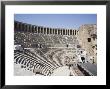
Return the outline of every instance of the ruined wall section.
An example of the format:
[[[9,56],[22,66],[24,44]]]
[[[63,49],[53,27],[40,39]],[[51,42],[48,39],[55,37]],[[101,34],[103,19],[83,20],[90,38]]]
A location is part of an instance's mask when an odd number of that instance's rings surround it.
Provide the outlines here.
[[[78,31],[79,30],[78,34],[77,38],[78,36],[79,43],[81,47],[82,48],[86,50],[84,51],[86,51],[88,56],[90,60],[90,62],[95,63],[97,63],[97,25],[95,24],[84,24],[86,25],[81,25],[83,26],[79,27]]]

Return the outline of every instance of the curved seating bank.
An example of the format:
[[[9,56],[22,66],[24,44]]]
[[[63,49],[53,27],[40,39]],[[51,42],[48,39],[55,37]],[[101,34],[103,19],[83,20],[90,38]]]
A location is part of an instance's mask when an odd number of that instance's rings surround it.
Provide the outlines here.
[[[83,72],[81,72],[83,68],[78,68],[80,67],[76,65],[80,62],[81,64],[81,59],[78,58],[79,54],[81,57],[81,50],[83,50],[82,48],[78,47],[79,43],[77,39],[78,31],[78,30],[71,29],[57,28],[51,28],[47,27],[39,26],[32,25],[16,21],[14,23],[14,43],[15,47],[14,52],[14,62],[15,66],[18,65],[22,66],[21,67],[21,69],[25,69],[25,71],[30,71],[35,75],[41,75],[45,76],[58,75],[53,72],[61,68],[61,67],[66,66],[65,69],[66,68],[71,72],[66,74],[68,74],[68,76],[72,76],[76,75],[80,76],[84,75]],[[74,73],[76,72],[72,69],[76,69],[78,70],[77,72],[79,73]],[[91,76],[90,73],[87,75]],[[74,66],[72,65],[77,64]]]

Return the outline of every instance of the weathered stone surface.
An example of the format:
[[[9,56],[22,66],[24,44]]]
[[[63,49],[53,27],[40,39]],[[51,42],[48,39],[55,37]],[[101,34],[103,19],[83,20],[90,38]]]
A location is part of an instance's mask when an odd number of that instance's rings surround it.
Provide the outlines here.
[[[87,25],[83,25],[77,30],[79,30],[78,34],[77,38],[78,36],[79,43],[82,48],[86,50],[84,51],[86,51],[88,56],[91,58],[91,62],[94,63],[94,62],[97,63],[97,25],[95,24],[85,24]]]

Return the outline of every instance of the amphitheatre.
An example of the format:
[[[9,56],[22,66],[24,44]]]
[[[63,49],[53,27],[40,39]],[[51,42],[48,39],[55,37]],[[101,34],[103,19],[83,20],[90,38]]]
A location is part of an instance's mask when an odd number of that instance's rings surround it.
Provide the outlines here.
[[[17,21],[14,21],[14,75],[17,76],[97,76],[97,25],[95,24],[85,24],[81,26],[77,29],[57,28],[46,27],[42,26],[32,25],[30,24]]]

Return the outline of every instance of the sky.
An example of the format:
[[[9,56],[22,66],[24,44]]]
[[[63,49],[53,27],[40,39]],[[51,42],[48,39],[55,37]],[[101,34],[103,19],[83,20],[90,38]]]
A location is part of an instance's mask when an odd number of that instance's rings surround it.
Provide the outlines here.
[[[88,24],[97,24],[97,14],[15,14],[14,16],[14,20],[19,21],[24,23],[28,23],[29,24],[42,26],[46,27],[59,28],[63,28],[74,29],[78,29],[81,25]]]

